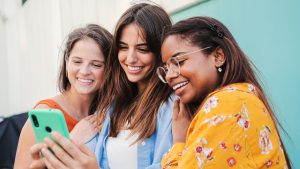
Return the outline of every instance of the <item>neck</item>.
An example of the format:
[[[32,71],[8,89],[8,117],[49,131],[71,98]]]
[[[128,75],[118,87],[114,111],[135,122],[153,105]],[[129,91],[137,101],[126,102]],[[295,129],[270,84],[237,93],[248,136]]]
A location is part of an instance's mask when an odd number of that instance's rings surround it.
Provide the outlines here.
[[[73,90],[68,90],[62,94],[64,101],[68,110],[68,112],[71,116],[77,120],[80,120],[89,115],[89,110],[92,100],[93,97],[89,96],[91,95],[79,95],[78,93],[74,92],[71,91]]]

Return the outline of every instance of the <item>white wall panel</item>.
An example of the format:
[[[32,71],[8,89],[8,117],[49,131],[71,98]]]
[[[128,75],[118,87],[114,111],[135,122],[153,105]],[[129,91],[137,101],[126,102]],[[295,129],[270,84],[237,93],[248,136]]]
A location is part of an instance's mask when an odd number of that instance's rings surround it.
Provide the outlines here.
[[[117,20],[120,16],[130,5],[133,1],[127,0],[29,0],[23,5],[21,5],[21,0],[0,0],[0,70],[1,74],[0,99],[0,116],[13,114],[25,111],[31,108],[38,100],[54,96],[57,92],[56,81],[59,64],[62,53],[62,46],[67,34],[74,28],[90,23],[100,24],[112,33]],[[182,6],[195,2],[195,0],[170,2],[170,0],[157,0],[156,3],[162,5],[168,12],[178,9]]]

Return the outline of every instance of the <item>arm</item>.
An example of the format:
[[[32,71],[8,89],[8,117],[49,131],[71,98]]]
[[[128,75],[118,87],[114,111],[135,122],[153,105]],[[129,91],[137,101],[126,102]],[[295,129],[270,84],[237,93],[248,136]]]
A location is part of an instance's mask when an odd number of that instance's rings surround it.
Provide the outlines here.
[[[24,125],[20,134],[16,155],[14,166],[15,169],[20,169],[29,168],[29,167],[34,160],[38,160],[40,158],[36,158],[34,159],[32,158],[30,150],[33,145],[37,143],[35,137],[29,118]],[[49,106],[42,104],[41,104],[36,107],[38,109],[46,108],[50,108]],[[36,155],[33,156],[36,157]]]

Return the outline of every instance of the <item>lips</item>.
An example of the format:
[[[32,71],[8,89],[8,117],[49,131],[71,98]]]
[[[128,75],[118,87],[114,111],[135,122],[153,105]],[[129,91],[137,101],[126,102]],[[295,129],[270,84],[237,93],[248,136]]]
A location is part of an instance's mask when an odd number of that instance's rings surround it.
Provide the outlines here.
[[[184,89],[187,84],[189,84],[189,81],[186,81],[178,83],[174,85],[172,86],[174,87],[172,87],[175,92],[176,95],[178,96],[182,96]]]
[[[176,84],[172,87],[174,91],[175,90],[176,90],[188,84],[190,82],[187,81],[183,81],[185,82],[181,82]]]
[[[89,85],[95,80],[89,79],[77,78],[77,79],[81,84],[85,85]]]
[[[137,73],[141,72],[141,71],[143,68],[143,66],[131,66],[127,65],[128,71],[130,73],[136,74]]]

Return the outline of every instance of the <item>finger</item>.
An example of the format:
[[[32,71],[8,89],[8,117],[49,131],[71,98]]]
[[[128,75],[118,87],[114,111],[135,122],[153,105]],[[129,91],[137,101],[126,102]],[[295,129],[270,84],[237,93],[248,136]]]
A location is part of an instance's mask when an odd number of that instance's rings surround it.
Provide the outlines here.
[[[41,143],[38,143],[34,145],[30,148],[30,153],[32,158],[35,159],[39,159],[40,157],[40,152],[43,147],[45,147],[45,145]]]
[[[32,169],[38,169],[45,168],[46,164],[45,166],[44,158],[42,158],[38,160],[33,160],[32,163],[31,163],[29,168]]]
[[[77,157],[81,154],[79,148],[73,143],[75,142],[72,142],[57,132],[53,131],[52,133],[51,131],[51,134],[56,141],[60,144],[65,151],[73,157]]]
[[[42,148],[42,152],[44,156],[45,159],[44,160],[46,166],[50,169],[66,169],[66,165],[65,167],[64,164],[60,161],[57,159],[58,158],[46,148]]]
[[[89,156],[94,156],[94,152],[91,151],[86,145],[82,144],[75,143],[78,148],[85,154]]]
[[[88,120],[92,118],[92,115],[90,115],[86,117],[83,119]]]
[[[97,124],[94,131],[97,132],[99,132],[100,131],[102,126]]]
[[[44,141],[49,148],[51,148],[51,149],[56,157],[65,164],[68,165],[70,165],[73,161],[73,160],[67,152],[61,147],[52,140],[49,138],[45,138]]]
[[[46,166],[47,169],[55,169],[47,159],[45,158],[44,162]]]
[[[176,99],[174,103],[173,109],[173,113],[172,117],[175,121],[178,117],[179,109],[179,101],[181,100],[177,99]]]
[[[179,110],[178,117],[184,117],[186,115],[185,106],[181,101],[181,99],[179,105]]]
[[[90,115],[92,116],[89,121],[92,123],[96,123],[97,121],[97,116],[95,115]]]

